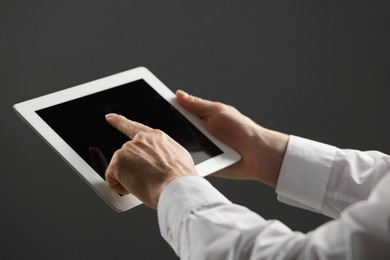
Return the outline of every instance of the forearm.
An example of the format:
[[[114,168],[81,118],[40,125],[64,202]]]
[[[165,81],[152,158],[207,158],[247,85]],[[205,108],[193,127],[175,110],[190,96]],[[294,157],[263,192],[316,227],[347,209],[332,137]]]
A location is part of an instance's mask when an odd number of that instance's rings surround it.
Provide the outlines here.
[[[233,259],[388,259],[390,252],[388,248],[390,244],[388,220],[390,216],[390,210],[387,206],[390,198],[388,190],[390,183],[390,175],[384,178],[367,201],[353,206],[346,210],[340,219],[330,222],[307,234],[292,231],[281,222],[274,220],[265,220],[260,216],[244,207],[232,204],[208,183],[199,177],[184,177],[173,182],[166,187],[161,195],[158,210],[159,223],[162,234],[181,259],[222,259],[226,260]]]
[[[327,190],[322,203],[322,212],[328,216],[337,217],[341,211],[352,204],[367,199],[372,191],[385,176],[390,174],[390,156],[376,151],[365,151],[338,149],[335,158],[327,185]]]
[[[244,207],[233,204],[229,201],[205,180],[198,177],[184,177],[173,182],[166,187],[161,195],[158,207],[158,216],[161,233],[164,238],[170,245],[181,259],[211,259],[215,260],[248,259],[259,256],[265,259],[278,255],[281,248],[290,249],[286,242],[292,245],[290,238],[292,233],[295,241],[301,241],[306,235],[293,232],[281,223],[273,220],[267,221],[255,213]],[[274,239],[278,240],[279,248],[275,250],[273,244]],[[282,241],[279,237],[283,236]]]
[[[276,189],[279,200],[285,203],[322,213],[333,218],[338,217],[341,211],[349,205],[358,201],[366,199],[375,186],[385,174],[389,174],[390,170],[390,157],[378,152],[364,152],[353,150],[343,150],[336,147],[293,136],[291,136],[281,170]]]

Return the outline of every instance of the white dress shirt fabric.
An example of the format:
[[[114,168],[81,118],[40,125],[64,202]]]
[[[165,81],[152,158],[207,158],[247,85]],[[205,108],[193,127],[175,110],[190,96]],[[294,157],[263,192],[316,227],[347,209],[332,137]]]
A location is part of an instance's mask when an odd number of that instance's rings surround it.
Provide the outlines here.
[[[345,150],[291,135],[281,170],[276,190],[279,201],[324,214],[335,219],[306,234],[293,231],[277,220],[267,220],[246,208],[232,203],[213,187],[207,180],[195,176],[179,178],[165,187],[161,194],[158,206],[158,219],[162,236],[171,246],[181,259],[344,259],[390,259],[390,156],[374,151],[364,152],[353,150]]]

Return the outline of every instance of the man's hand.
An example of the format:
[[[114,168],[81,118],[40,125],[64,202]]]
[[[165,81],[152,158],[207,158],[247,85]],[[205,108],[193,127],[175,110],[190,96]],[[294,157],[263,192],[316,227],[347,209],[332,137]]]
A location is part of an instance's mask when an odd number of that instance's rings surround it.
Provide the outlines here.
[[[129,120],[121,115],[113,114],[108,114],[105,119],[115,128],[129,137],[130,141],[126,142],[121,148],[115,152],[105,173],[107,183],[112,189],[121,194],[133,194],[151,208],[156,208],[162,189],[169,183],[175,179],[184,176],[197,175],[192,158],[186,149],[184,148],[163,132],[149,127],[137,122]]]
[[[214,102],[198,98],[179,90],[176,94],[179,104],[188,111],[200,117],[204,125],[209,132],[234,149],[241,154],[242,158],[240,162],[222,170],[212,175],[229,178],[238,179],[247,179],[258,180],[275,188],[288,141],[288,135],[266,129],[260,126],[247,117],[243,115],[236,109],[232,107],[218,102]]]

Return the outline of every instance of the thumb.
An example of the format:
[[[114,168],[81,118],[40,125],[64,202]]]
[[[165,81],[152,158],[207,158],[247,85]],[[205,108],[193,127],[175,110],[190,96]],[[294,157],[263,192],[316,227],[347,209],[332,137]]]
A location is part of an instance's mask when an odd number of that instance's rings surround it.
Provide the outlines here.
[[[191,95],[181,90],[177,90],[176,93],[177,100],[180,105],[188,111],[202,118],[206,118],[219,111],[220,107],[219,103],[206,100]]]

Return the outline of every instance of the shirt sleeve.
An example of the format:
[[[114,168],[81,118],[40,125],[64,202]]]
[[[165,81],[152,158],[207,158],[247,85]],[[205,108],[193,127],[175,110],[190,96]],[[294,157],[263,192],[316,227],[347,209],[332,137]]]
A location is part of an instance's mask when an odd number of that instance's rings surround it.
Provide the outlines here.
[[[338,218],[325,224],[306,234],[292,231],[282,223],[276,220],[266,220],[257,214],[244,207],[233,204],[220,193],[206,180],[200,177],[183,177],[172,182],[162,191],[158,205],[158,216],[161,234],[181,259],[289,259],[390,259],[390,206],[390,176],[386,156],[379,153],[368,154],[370,158],[374,156],[379,166],[372,162],[370,165],[375,167],[376,171],[383,171],[388,173],[377,175],[377,182],[370,178],[368,172],[375,175],[374,171],[364,163],[362,168],[359,162],[359,170],[365,169],[366,174],[358,174],[359,178],[353,177],[348,177],[354,185],[346,187],[354,187],[356,180],[360,180],[358,184],[365,183],[373,189],[367,194],[359,192],[350,191],[342,185],[332,183],[332,175],[356,167],[356,161],[351,162],[348,156],[343,158],[343,151],[333,147],[294,137],[290,141],[286,156],[287,160],[304,157],[305,151],[298,152],[300,146],[315,146],[307,149],[321,153],[325,150],[326,155],[322,154],[326,162],[321,161],[318,169],[324,176],[316,172],[315,162],[308,162],[314,176],[306,177],[301,172],[308,168],[300,166],[301,182],[310,181],[314,186],[319,180],[325,188],[318,184],[318,191],[309,187],[305,189],[319,198],[307,200],[303,192],[290,189],[283,196],[287,194],[294,203],[319,211],[339,209],[339,206],[326,206],[325,199],[320,197],[332,197],[329,192],[329,187],[338,186],[331,189],[345,195],[349,192],[358,202],[350,202],[348,207],[344,208]],[[333,169],[338,156],[343,167]],[[329,204],[334,205],[331,198]],[[312,160],[318,160],[313,155]]]
[[[341,149],[328,145],[291,135],[279,177],[276,189],[277,194],[280,201],[288,204],[321,213],[334,218],[339,217],[340,213],[348,206],[358,201],[367,199],[375,186],[384,175],[389,174],[390,168],[390,157],[382,153],[375,151],[369,151],[365,152],[354,150]]]
[[[244,207],[231,203],[205,179],[195,176],[178,178],[165,187],[160,196],[158,207],[158,217],[161,234],[181,259],[192,259],[196,260],[207,259],[219,260],[242,259],[249,259],[263,255],[274,256],[276,251],[268,249],[261,253],[257,252],[253,253],[254,248],[261,247],[265,248],[277,241],[281,234],[292,234],[291,230],[278,221],[271,220],[267,221],[257,214]],[[300,241],[305,235],[296,233],[294,238]]]

